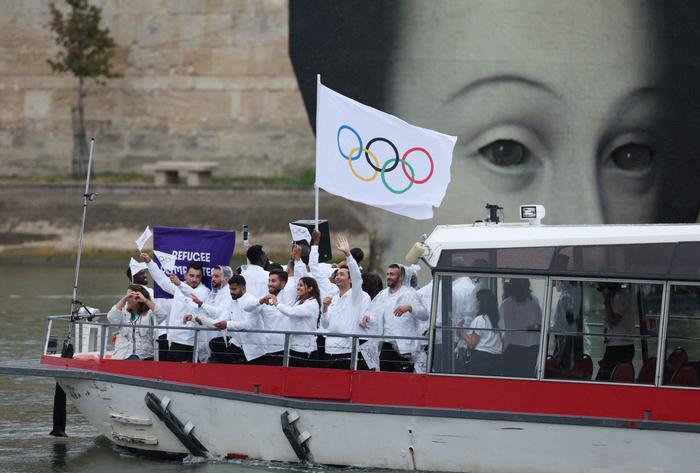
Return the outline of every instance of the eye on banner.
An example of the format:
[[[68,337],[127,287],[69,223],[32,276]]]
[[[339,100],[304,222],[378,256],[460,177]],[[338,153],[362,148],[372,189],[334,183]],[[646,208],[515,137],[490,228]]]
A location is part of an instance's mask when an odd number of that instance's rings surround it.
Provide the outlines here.
[[[173,256],[175,260],[173,271],[165,271],[175,273],[183,281],[186,269],[190,262],[199,262],[203,268],[203,277],[202,282],[210,288],[211,272],[216,265],[229,265],[232,257],[235,244],[235,231],[229,231],[158,226],[153,227],[153,249]],[[158,285],[154,284],[154,297],[159,298],[172,298],[172,296],[161,289]],[[154,258],[161,267],[159,258]]]

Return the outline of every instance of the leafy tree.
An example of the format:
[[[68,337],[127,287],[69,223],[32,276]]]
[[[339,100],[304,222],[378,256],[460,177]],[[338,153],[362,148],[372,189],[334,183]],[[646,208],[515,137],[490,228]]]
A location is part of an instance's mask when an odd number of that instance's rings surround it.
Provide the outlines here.
[[[54,72],[71,72],[78,80],[77,100],[71,111],[74,135],[74,144],[72,164],[72,174],[76,179],[86,175],[88,155],[84,118],[85,78],[95,78],[98,84],[107,84],[103,79],[118,77],[113,71],[111,61],[115,53],[115,43],[108,28],[100,28],[102,9],[88,4],[88,0],[65,0],[72,10],[64,16],[54,3],[50,4],[52,19],[48,25],[54,34],[56,44],[61,48],[54,60],[46,60]]]

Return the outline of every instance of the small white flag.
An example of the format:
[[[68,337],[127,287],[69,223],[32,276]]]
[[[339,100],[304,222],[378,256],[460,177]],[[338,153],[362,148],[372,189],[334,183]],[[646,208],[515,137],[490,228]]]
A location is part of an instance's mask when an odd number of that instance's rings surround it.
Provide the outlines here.
[[[129,266],[132,276],[132,280],[136,274],[143,270],[147,269],[148,267],[146,263],[139,262],[137,261],[132,257],[133,258],[130,258]]]
[[[433,217],[433,208],[440,206],[450,181],[450,170],[453,152],[457,138],[431,130],[414,126],[398,118],[350,99],[322,85],[319,80],[316,128],[316,185],[328,192],[342,197],[416,219],[427,219]]]
[[[293,241],[299,241],[303,240],[307,241],[307,243],[311,244],[311,235],[309,231],[306,227],[290,223],[289,226]]]
[[[158,259],[160,263],[161,268],[165,271],[171,272],[175,270],[176,265],[176,261],[175,257],[171,254],[155,250],[154,249],[153,253]]]
[[[148,225],[141,235],[135,242],[138,251],[142,251],[145,244],[151,237],[152,233],[149,227]]]

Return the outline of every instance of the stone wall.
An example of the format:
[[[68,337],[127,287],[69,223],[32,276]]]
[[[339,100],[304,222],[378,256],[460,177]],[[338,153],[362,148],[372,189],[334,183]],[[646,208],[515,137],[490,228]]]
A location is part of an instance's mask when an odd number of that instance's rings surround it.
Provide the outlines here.
[[[103,9],[103,25],[109,27],[117,44],[116,71],[122,76],[103,86],[88,80],[86,106],[88,136],[96,136],[96,167],[97,171],[140,172],[143,163],[160,159],[213,160],[221,162],[221,174],[230,176],[291,174],[313,167],[313,137],[288,56],[288,12],[286,0],[90,0]],[[50,14],[47,0],[0,0],[0,176],[68,175],[73,142],[70,109],[76,95],[76,80],[69,74],[53,73],[46,61],[57,53],[48,25]]]

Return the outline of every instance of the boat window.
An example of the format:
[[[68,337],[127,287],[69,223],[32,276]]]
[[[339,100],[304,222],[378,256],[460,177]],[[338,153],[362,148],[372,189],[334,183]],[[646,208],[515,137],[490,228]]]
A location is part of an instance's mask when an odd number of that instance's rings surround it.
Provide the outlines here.
[[[550,328],[548,334],[545,374],[546,378],[653,384],[655,380],[656,360],[663,285],[647,283],[551,279]]]
[[[690,243],[672,243],[538,247],[446,250],[441,253],[438,267],[445,270],[472,271],[478,272],[482,270],[489,273],[524,272],[541,275],[547,273],[562,276],[580,277],[585,274],[593,277],[624,278],[671,279],[700,280],[700,243]]]
[[[700,242],[685,242],[683,243],[679,243],[672,264],[671,273],[679,277],[695,276],[695,280],[700,273]]]
[[[561,248],[561,252],[571,254],[566,269],[570,271],[592,273],[655,275],[667,275],[674,251],[676,244],[631,244],[629,245],[604,245]]]
[[[669,311],[666,335],[666,347],[663,377],[663,384],[682,386],[699,386],[700,352],[700,286],[694,285],[671,284],[670,288],[669,301]]]
[[[540,301],[544,300],[545,282],[544,278],[506,277],[494,277],[472,274],[438,276],[435,328],[433,351],[432,372],[439,373],[535,378],[542,320],[542,307]]]

